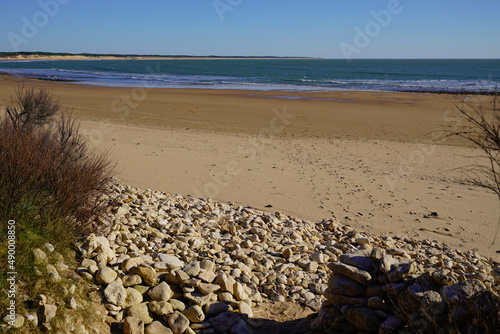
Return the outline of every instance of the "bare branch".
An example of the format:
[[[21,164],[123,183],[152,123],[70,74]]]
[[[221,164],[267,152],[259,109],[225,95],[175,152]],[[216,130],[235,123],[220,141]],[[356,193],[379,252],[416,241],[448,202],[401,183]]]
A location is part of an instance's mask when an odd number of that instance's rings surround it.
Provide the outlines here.
[[[500,106],[498,94],[495,94],[491,102],[491,108],[485,111],[482,105],[476,106],[464,101],[459,105],[455,106],[460,115],[465,119],[466,123],[459,131],[447,131],[443,138],[458,136],[464,138],[482,151],[484,155],[483,156],[488,162],[488,166],[476,164],[462,168],[467,176],[466,183],[488,189],[495,193],[500,201]],[[499,220],[492,245],[496,242],[498,235],[500,224]]]

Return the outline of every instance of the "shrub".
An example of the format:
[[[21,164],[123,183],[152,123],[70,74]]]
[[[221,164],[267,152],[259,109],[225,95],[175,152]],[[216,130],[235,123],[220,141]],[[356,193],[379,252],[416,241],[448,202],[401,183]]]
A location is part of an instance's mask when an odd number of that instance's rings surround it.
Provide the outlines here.
[[[20,219],[31,224],[43,224],[45,229],[59,221],[67,223],[67,229],[80,235],[92,231],[90,220],[101,215],[103,211],[101,196],[105,191],[113,169],[105,155],[99,155],[89,149],[87,143],[79,134],[79,126],[72,117],[64,116],[48,125],[59,105],[50,92],[33,88],[26,89],[22,88],[17,90],[17,104],[23,108],[8,108],[8,117],[0,118],[0,216],[3,220],[10,219]],[[39,101],[42,105],[32,104]]]
[[[23,83],[17,87],[15,100],[12,100],[10,106],[6,110],[12,124],[17,127],[30,125],[42,125],[47,124],[60,109],[60,103],[59,99],[56,99],[53,94],[44,88],[26,87]]]
[[[484,108],[482,104],[476,105],[465,101],[455,107],[465,120],[466,125],[458,131],[447,135],[452,136],[459,136],[466,139],[483,152],[483,156],[478,158],[486,159],[487,163],[482,165],[478,163],[466,167],[467,183],[486,188],[494,192],[500,201],[500,102],[498,94],[494,93],[492,98],[490,108]],[[500,224],[499,218],[493,243],[495,243],[498,235]]]
[[[16,100],[7,108],[7,112],[0,116],[0,258],[3,263],[7,262],[8,255],[15,256],[13,260],[17,274],[16,287],[16,295],[29,295],[31,299],[48,288],[54,294],[53,287],[39,287],[40,278],[33,269],[35,264],[32,254],[32,248],[42,248],[45,243],[52,243],[60,254],[66,257],[65,263],[71,265],[74,255],[71,243],[79,235],[106,230],[105,226],[94,224],[103,213],[105,208],[103,200],[113,168],[104,155],[95,154],[79,134],[79,126],[73,118],[65,116],[55,119],[55,114],[59,109],[59,101],[49,92],[43,89],[20,87],[16,90]],[[8,298],[7,270],[0,270],[0,309],[5,310],[12,300]],[[7,246],[7,220],[15,220],[14,254]],[[22,314],[26,310],[31,308],[30,304],[18,303],[18,313]],[[29,326],[25,332],[39,332],[35,327]]]

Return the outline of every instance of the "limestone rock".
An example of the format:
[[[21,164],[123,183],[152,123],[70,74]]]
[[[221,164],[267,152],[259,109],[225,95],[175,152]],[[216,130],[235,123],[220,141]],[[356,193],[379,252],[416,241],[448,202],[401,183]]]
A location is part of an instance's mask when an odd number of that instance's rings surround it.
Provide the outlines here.
[[[54,252],[55,248],[54,247],[51,243],[45,243],[44,246],[50,253]]]
[[[204,307],[206,315],[209,317],[225,312],[229,310],[229,307],[227,303],[221,302],[208,302]]]
[[[380,325],[380,329],[379,333],[384,334],[396,333],[397,331],[400,327],[402,323],[402,320],[398,318],[392,316],[388,318]]]
[[[173,313],[174,309],[171,303],[166,301],[151,301],[148,306],[150,311],[161,316]]]
[[[19,328],[23,327],[25,322],[25,318],[22,315],[18,314],[11,315],[7,314],[3,319],[3,321],[9,325],[9,327],[11,326],[14,328]]]
[[[69,308],[74,310],[78,308],[78,305],[75,299],[73,298],[75,297],[71,297],[67,305],[68,305]]]
[[[172,306],[173,310],[176,310],[181,312],[185,310],[186,306],[183,302],[173,298],[172,297],[169,301],[169,302]]]
[[[32,250],[32,253],[34,257],[35,263],[41,264],[46,263],[48,263],[48,258],[45,252],[42,250],[38,248],[36,248]]]
[[[50,282],[56,283],[61,282],[62,279],[57,270],[53,265],[49,264],[47,264],[46,267],[48,277]]]
[[[140,284],[142,283],[142,277],[136,274],[126,274],[128,275],[124,275],[121,279],[124,287],[128,287]]]
[[[133,305],[139,304],[143,302],[143,297],[141,293],[137,290],[130,287],[126,289],[126,296],[122,306],[123,308],[127,308]]]
[[[144,322],[141,320],[137,318],[131,317],[133,316],[129,316],[125,318],[124,319],[123,323],[124,321],[123,333],[126,334],[144,334]]]
[[[51,321],[56,315],[57,310],[57,306],[49,304],[44,304],[38,309],[38,313],[37,313],[39,321],[43,323],[47,323]]]
[[[102,284],[100,285],[108,284],[112,282],[117,278],[117,273],[111,268],[107,267],[103,267],[97,271],[96,274],[96,279],[97,283]]]
[[[145,329],[145,334],[173,334],[172,330],[165,324],[159,321],[153,321],[152,323],[148,325]]]
[[[127,310],[127,315],[131,317],[133,317],[142,321],[145,325],[149,324],[153,322],[153,318],[152,318],[148,307],[148,303],[139,303],[141,304],[137,304],[130,306]]]
[[[182,312],[182,314],[186,316],[188,320],[194,323],[198,323],[203,321],[205,319],[205,315],[202,309],[199,305],[193,305]]]
[[[249,299],[249,297],[242,285],[241,283],[237,282],[235,282],[233,286],[234,295],[237,300],[244,300]]]
[[[155,301],[168,301],[173,295],[173,293],[169,285],[165,282],[162,282],[156,286],[148,291],[148,295]]]
[[[132,274],[136,274],[140,276],[141,276],[145,283],[151,286],[155,286],[158,282],[157,274],[155,270],[151,267],[143,264],[140,265],[132,268],[129,272]]]
[[[112,304],[119,306],[123,306],[126,296],[126,291],[122,284],[121,280],[118,279],[114,281],[108,284],[108,285],[104,290],[104,295],[107,301]]]
[[[216,278],[214,283],[219,285],[222,292],[228,292],[232,294],[234,294],[234,287],[235,281],[231,276],[227,276],[227,275],[223,273],[224,274],[219,274]]]
[[[381,263],[380,267],[383,272],[386,273],[388,278],[390,282],[396,282],[400,280],[408,275],[416,272],[416,268],[417,266],[416,262],[412,261],[406,262],[399,261],[394,258],[390,255],[386,255],[381,259]]]
[[[215,284],[199,283],[198,285],[198,289],[204,294],[211,294],[219,290],[220,288],[220,286]]]
[[[194,303],[200,306],[204,306],[207,302],[211,300],[212,296],[212,294],[205,295],[199,292],[195,291],[193,292],[186,292],[184,295],[185,298]]]
[[[171,270],[174,269],[182,268],[184,266],[184,262],[175,256],[167,254],[159,254],[158,257],[160,262],[161,262],[167,265],[167,268]]]
[[[170,327],[174,334],[181,334],[185,332],[189,325],[189,320],[181,313],[177,311],[175,311],[169,316],[168,317],[168,323]]]
[[[92,254],[103,255],[101,258],[105,264],[106,264],[113,259],[115,255],[114,251],[110,247],[109,240],[103,236],[97,236],[93,233],[89,235],[76,240],[74,244],[84,257],[92,257]]]
[[[248,315],[249,318],[253,317],[253,312],[250,304],[247,303],[242,301],[242,302],[239,303],[238,310],[240,314],[244,315]]]
[[[188,276],[195,277],[199,274],[201,268],[200,267],[200,263],[198,262],[192,262],[194,263],[189,263],[184,266],[183,269],[183,270]]]
[[[139,257],[135,257],[133,258],[129,258],[123,261],[120,266],[123,271],[127,273],[131,269],[143,263],[143,259]]]

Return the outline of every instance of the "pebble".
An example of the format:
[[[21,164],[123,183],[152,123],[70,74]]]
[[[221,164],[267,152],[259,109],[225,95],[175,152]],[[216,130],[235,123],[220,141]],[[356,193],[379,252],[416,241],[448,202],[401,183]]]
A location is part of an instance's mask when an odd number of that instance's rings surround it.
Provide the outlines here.
[[[246,332],[245,316],[252,316],[252,304],[268,300],[280,302],[290,300],[324,313],[322,306],[328,298],[331,304],[347,304],[343,322],[337,324],[338,328],[363,331],[376,325],[389,329],[398,325],[385,298],[391,283],[401,284],[401,291],[413,291],[413,298],[422,298],[423,291],[410,287],[403,280],[427,271],[435,284],[451,285],[473,277],[495,289],[500,282],[500,265],[473,252],[458,252],[429,240],[417,241],[405,236],[385,237],[360,233],[332,218],[315,223],[298,219],[279,212],[269,213],[215,201],[167,194],[151,190],[146,191],[115,183],[108,215],[109,232],[103,236],[90,235],[74,242],[83,257],[81,275],[89,274],[92,265],[99,268],[90,274],[104,286],[104,295],[107,302],[123,310],[142,310],[146,331],[161,325],[175,333],[198,331],[211,332]],[[127,291],[132,288],[154,300],[146,304],[139,298],[126,299],[138,295]],[[118,276],[113,280],[102,280],[102,272],[110,273],[111,269]],[[111,316],[117,310],[107,310]],[[358,322],[349,326],[349,320]],[[376,266],[382,261],[382,268]]]

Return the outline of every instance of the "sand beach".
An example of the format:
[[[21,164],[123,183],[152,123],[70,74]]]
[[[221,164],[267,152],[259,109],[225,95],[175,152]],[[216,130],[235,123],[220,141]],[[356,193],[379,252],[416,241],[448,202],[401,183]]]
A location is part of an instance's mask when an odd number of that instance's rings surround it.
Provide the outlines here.
[[[457,138],[442,139],[443,132],[455,129],[461,124],[453,107],[464,97],[446,94],[337,91],[333,92],[224,90],[186,89],[122,88],[88,86],[69,83],[29,80],[29,82],[52,90],[61,100],[64,111],[72,114],[82,121],[82,134],[88,138],[97,151],[106,152],[117,165],[118,178],[124,183],[144,189],[148,188],[185,196],[208,197],[270,212],[280,211],[315,222],[334,217],[357,229],[379,235],[407,235],[414,238],[435,240],[461,250],[475,249],[482,255],[498,259],[499,243],[492,245],[499,214],[496,195],[484,189],[462,183],[463,171],[460,167],[483,162],[475,157],[481,153]],[[0,79],[0,105],[7,106],[19,79],[3,75]],[[468,101],[472,103],[487,103],[489,97],[471,96]]]

